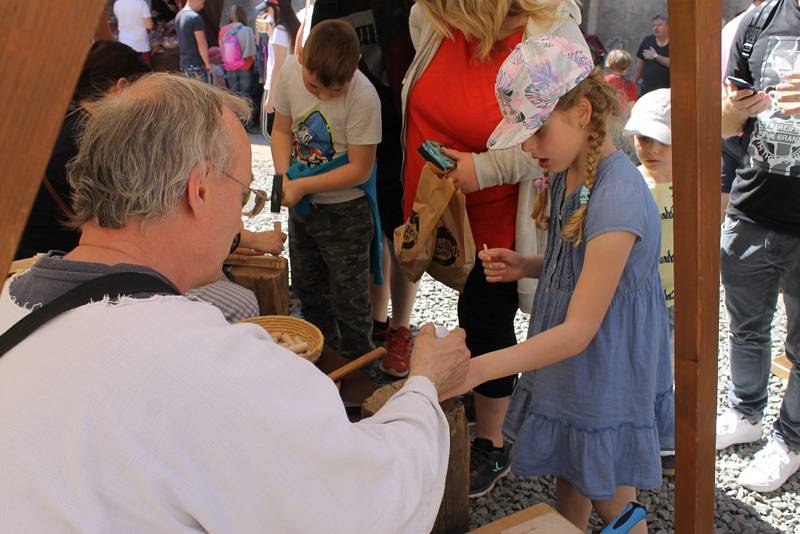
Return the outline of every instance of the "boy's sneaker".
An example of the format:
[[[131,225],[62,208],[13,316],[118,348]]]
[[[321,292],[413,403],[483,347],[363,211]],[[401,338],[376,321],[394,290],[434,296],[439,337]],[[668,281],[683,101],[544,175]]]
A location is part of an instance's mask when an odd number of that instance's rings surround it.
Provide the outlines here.
[[[405,327],[401,327],[396,329],[390,329],[386,339],[386,352],[379,365],[379,369],[386,374],[400,378],[404,378],[409,375],[411,354],[413,346],[413,335],[410,329]]]
[[[753,442],[758,441],[762,438],[762,422],[751,423],[737,412],[730,408],[717,418],[716,439],[716,449],[721,450],[733,445]]]
[[[775,438],[771,438],[763,449],[756,453],[754,458],[741,474],[738,480],[741,485],[749,489],[760,492],[771,492],[780,488],[800,467],[800,453],[789,451],[787,446]]]
[[[386,322],[381,322],[373,320],[372,337],[373,342],[378,343],[382,343],[386,341],[390,328],[390,320],[388,317]]]
[[[662,476],[669,477],[675,477],[675,451],[661,451],[661,456]]]
[[[510,447],[506,441],[501,448],[495,448],[490,440],[483,438],[475,438],[470,449],[470,477],[469,498],[476,498],[487,494],[493,489],[497,481],[507,475],[510,470]]]

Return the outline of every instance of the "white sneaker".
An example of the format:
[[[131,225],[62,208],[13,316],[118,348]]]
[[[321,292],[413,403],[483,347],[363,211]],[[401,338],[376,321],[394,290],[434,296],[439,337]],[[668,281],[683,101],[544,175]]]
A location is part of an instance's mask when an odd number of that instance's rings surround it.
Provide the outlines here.
[[[762,437],[762,422],[752,423],[730,408],[717,418],[716,439],[716,449],[721,450],[735,444],[748,443],[759,441]]]
[[[738,480],[741,485],[749,489],[760,492],[772,492],[781,487],[800,467],[800,453],[789,451],[785,444],[775,439],[771,438],[763,449],[758,452],[748,466],[741,474]]]

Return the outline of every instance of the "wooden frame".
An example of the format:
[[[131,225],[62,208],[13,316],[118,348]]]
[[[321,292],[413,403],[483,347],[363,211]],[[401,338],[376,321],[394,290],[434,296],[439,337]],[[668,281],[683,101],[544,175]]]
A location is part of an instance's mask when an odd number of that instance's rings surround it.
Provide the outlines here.
[[[719,81],[721,0],[669,0],[673,47],[671,53],[674,153],[681,156],[674,161],[675,186],[676,290],[678,296],[676,317],[677,449],[676,506],[675,531],[704,533],[714,531],[715,468],[714,440],[716,407],[719,264],[720,85]],[[28,0],[6,0],[5,11],[14,15],[0,20],[0,100],[6,108],[0,116],[0,175],[4,193],[0,197],[0,269],[8,269],[36,193],[60,125],[105,2],[101,0],[72,0],[68,2],[32,2]],[[47,43],[40,46],[18,46],[30,42],[29,35],[49,35]]]
[[[673,142],[675,273],[676,295],[675,366],[676,392],[676,459],[675,532],[714,532],[715,480],[715,438],[718,370],[717,365],[719,305],[720,162],[721,146],[720,65],[722,0],[669,0],[671,43],[671,88]]]

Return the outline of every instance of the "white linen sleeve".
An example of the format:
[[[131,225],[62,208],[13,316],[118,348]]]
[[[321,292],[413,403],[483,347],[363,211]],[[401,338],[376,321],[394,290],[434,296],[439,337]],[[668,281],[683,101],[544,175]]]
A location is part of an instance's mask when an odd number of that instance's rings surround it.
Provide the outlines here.
[[[171,474],[191,491],[181,497],[182,511],[194,517],[207,531],[238,532],[421,533],[431,530],[442,498],[449,454],[449,426],[437,400],[436,388],[426,378],[414,377],[374,416],[354,424],[349,421],[334,383],[311,364],[277,346],[250,325],[238,325],[223,343],[225,356],[214,362],[213,372],[192,372],[191,379],[179,386],[167,417],[175,422],[169,426],[169,436],[159,436],[159,445],[172,438]],[[212,350],[219,341],[204,344],[205,350]]]

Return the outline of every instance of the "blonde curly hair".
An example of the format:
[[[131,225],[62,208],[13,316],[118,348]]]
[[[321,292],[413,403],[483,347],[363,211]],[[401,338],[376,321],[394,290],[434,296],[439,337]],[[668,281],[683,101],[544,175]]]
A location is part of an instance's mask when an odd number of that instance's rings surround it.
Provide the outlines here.
[[[478,42],[476,57],[481,60],[488,58],[496,42],[507,36],[511,32],[503,32],[502,26],[505,18],[523,15],[539,19],[554,20],[558,18],[559,5],[573,2],[569,0],[417,0],[417,4],[435,29],[436,33],[445,38],[451,38],[453,28],[460,31],[467,37],[475,38]]]

